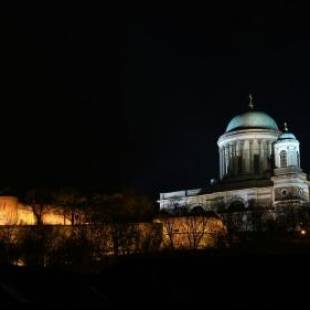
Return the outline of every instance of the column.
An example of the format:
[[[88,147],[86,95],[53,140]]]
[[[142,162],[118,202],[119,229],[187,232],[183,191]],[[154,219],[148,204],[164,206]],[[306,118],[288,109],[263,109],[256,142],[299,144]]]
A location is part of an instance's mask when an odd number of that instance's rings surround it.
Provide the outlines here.
[[[249,140],[245,140],[244,142],[243,149],[244,166],[244,171],[245,173],[249,173],[250,172],[249,168],[250,168],[249,149]]]
[[[236,153],[237,155],[236,148],[236,143],[235,141],[232,145],[232,155],[233,171],[233,175],[236,176],[237,174],[237,157]]]
[[[259,154],[259,172],[262,173],[264,169],[264,141],[261,139],[258,140]]]
[[[219,174],[221,180],[223,176],[223,147],[220,147],[219,150]]]
[[[271,140],[270,140],[268,142],[268,153],[269,159],[271,157],[273,152],[272,151],[272,145],[273,141]]]
[[[222,168],[221,163],[222,165],[221,158],[222,160],[221,156],[222,157],[221,150],[220,146],[218,150],[219,150],[219,177],[221,180],[221,166]]]
[[[268,168],[268,141],[266,140],[264,140],[264,170],[267,170]]]
[[[244,174],[245,172],[245,164],[244,149],[244,140],[243,140],[241,141],[240,142],[240,147],[239,154],[241,157],[242,158],[241,163],[241,174]]]
[[[232,176],[234,173],[234,163],[233,148],[233,143],[231,143],[230,146],[230,175]]]
[[[253,140],[249,140],[249,170],[252,175],[254,171],[253,165],[254,167],[253,160],[254,162],[253,157]]]
[[[232,156],[232,148],[230,143],[228,146],[228,159],[227,163],[228,167],[227,166],[228,170],[227,172],[230,177],[232,171],[232,167],[231,163],[232,164],[231,160]]]
[[[236,144],[236,175],[238,175],[242,173],[242,165],[240,160],[241,154],[240,146],[240,141],[237,141]]]
[[[228,172],[228,163],[227,165],[228,159],[228,150],[226,144],[224,147],[224,167],[225,165],[224,170],[224,175],[226,176]]]
[[[225,174],[225,149],[223,145],[222,150],[222,177],[221,175],[222,179]]]
[[[225,160],[224,155],[224,147],[222,147],[221,150],[221,177],[222,179],[225,173],[225,165],[224,158]]]
[[[260,150],[261,162],[261,166],[260,170],[262,174],[266,169],[267,164],[266,149],[266,140],[262,139],[260,141]]]

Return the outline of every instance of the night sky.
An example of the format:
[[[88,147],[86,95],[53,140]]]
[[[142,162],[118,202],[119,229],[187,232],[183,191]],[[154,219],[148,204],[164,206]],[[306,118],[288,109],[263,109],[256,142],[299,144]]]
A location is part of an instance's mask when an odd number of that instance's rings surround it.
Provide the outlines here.
[[[28,7],[23,11],[7,14],[1,18],[1,102],[1,183],[3,187],[28,187],[40,185],[56,186],[61,185],[92,188],[97,187],[107,191],[119,190],[121,182],[119,169],[120,165],[120,132],[125,133],[119,126],[123,126],[120,97],[120,65],[119,52],[120,44],[126,42],[126,25],[113,25],[111,19],[106,19],[107,12],[103,14],[95,11],[70,8],[65,11],[47,8],[40,13],[33,8]]]
[[[249,92],[253,93],[257,110],[262,110],[274,117],[280,127],[285,120],[301,142],[301,163],[306,172],[310,171],[310,135],[309,131],[310,107],[309,81],[310,63],[309,18],[307,9],[276,0],[272,6],[239,6],[185,7],[163,8],[134,6],[101,10],[92,8],[45,14],[9,13],[1,18],[1,115],[1,186],[27,186],[31,184],[68,184],[84,187],[100,187],[105,190],[112,191],[131,188],[155,195],[159,192],[204,186],[209,183],[209,179],[218,176],[218,156],[216,142],[232,117],[247,110]]]

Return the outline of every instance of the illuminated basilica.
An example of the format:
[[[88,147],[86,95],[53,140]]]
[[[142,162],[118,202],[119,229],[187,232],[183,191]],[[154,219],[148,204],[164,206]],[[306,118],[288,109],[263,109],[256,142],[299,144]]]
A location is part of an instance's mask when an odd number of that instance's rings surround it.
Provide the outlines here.
[[[217,212],[239,212],[246,216],[251,210],[262,209],[270,216],[276,216],[277,211],[289,206],[306,206],[309,201],[309,182],[306,174],[301,170],[299,142],[294,134],[288,130],[287,124],[284,122],[284,127],[281,131],[274,119],[269,115],[254,108],[253,99],[250,94],[249,110],[245,113],[233,117],[229,123],[224,133],[219,138],[217,142],[219,155],[219,180],[212,179],[208,187],[164,193],[160,193],[160,209],[170,212],[181,209],[191,211],[197,208]]]

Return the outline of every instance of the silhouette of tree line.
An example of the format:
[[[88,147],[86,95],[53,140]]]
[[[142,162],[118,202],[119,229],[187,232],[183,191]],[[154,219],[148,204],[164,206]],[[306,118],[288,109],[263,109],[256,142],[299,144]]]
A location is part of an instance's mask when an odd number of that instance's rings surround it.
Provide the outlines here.
[[[144,195],[137,194],[131,191],[127,191],[122,193],[108,194],[97,192],[83,193],[73,188],[67,188],[55,190],[43,187],[40,187],[23,192],[17,196],[20,202],[31,207],[36,220],[36,224],[40,225],[44,224],[43,219],[43,215],[50,211],[64,215],[72,225],[81,224],[97,224],[111,222],[131,222],[150,221],[154,215],[154,207],[150,199]]]

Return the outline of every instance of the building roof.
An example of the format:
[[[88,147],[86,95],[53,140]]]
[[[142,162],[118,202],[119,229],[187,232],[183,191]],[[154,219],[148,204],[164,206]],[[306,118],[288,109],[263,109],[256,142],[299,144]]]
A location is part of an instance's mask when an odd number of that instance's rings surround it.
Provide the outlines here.
[[[226,129],[226,132],[228,132],[241,129],[256,128],[270,129],[279,130],[277,124],[273,118],[264,112],[252,110],[242,114],[235,116],[229,123]]]
[[[280,140],[291,139],[295,139],[296,141],[296,137],[293,133],[289,132],[285,132],[281,134],[278,139]]]

